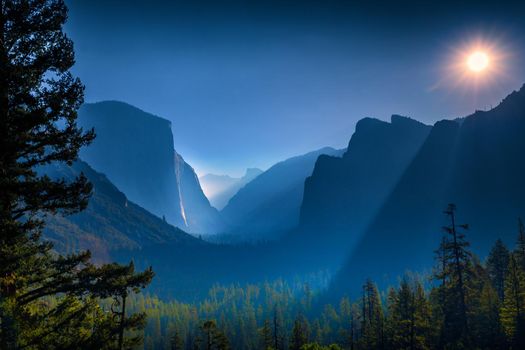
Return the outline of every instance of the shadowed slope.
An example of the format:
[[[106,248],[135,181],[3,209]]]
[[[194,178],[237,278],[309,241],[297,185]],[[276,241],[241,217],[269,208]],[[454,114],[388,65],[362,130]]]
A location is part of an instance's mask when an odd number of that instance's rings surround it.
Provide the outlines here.
[[[186,247],[204,245],[205,243],[170,225],[129,200],[102,174],[95,171],[84,162],[78,161],[70,167],[63,165],[48,166],[42,170],[51,177],[56,178],[72,179],[80,174],[84,173],[93,186],[93,192],[86,210],[74,215],[65,217],[57,215],[48,218],[45,230],[45,238],[51,240],[59,251],[68,253],[81,249],[90,249],[97,260],[111,261],[114,253],[121,250],[138,251],[152,245],[169,243]]]
[[[448,203],[456,203],[459,220],[470,224],[471,228],[467,235],[475,252],[487,252],[497,238],[501,238],[510,245],[514,241],[517,233],[516,224],[518,216],[525,216],[525,137],[525,87],[518,92],[512,92],[498,107],[486,112],[477,112],[463,120],[437,122],[427,140],[377,216],[334,283],[333,292],[340,294],[350,290],[355,291],[365,278],[372,277],[384,286],[392,282],[407,269],[421,271],[430,268],[433,263],[433,252],[438,246],[441,235],[441,227],[447,222],[442,212]]]

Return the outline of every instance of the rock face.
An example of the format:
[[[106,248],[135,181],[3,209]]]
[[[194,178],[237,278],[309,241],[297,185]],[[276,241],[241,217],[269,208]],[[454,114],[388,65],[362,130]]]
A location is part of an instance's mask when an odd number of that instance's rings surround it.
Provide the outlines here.
[[[254,179],[264,171],[257,168],[248,168],[244,176],[237,178],[231,177],[227,175],[206,174],[199,179],[203,189],[212,205],[219,210],[222,210],[233,196],[243,187]]]
[[[170,223],[190,232],[207,233],[221,229],[220,222],[215,223],[212,218],[218,218],[217,211],[209,205],[191,168],[173,149],[173,138],[170,121],[145,112],[122,102],[107,101],[98,103],[83,105],[79,112],[79,125],[85,128],[94,128],[97,136],[93,144],[81,150],[80,157],[98,171],[103,173],[133,201]],[[185,191],[186,197],[182,196],[181,191]]]
[[[323,154],[335,156],[340,155],[345,151],[331,148],[324,148],[319,150],[285,160],[276,164],[257,177],[237,192],[221,212],[225,221],[235,229],[247,234],[256,234],[288,230],[295,227],[299,220],[299,214],[304,188],[304,181],[311,173],[317,158]]]
[[[525,150],[525,87],[518,92],[513,92],[495,108],[485,112],[479,111],[461,120],[438,122],[386,201],[336,279],[333,288],[341,293],[356,288],[366,277],[373,277],[383,286],[393,281],[407,269],[423,271],[433,265],[433,252],[438,247],[442,234],[441,227],[448,223],[443,211],[448,203],[455,203],[458,209],[457,214],[459,223],[470,223],[470,230],[466,233],[474,251],[485,256],[497,238],[502,238],[509,246],[513,246],[517,235],[517,218],[525,216],[525,165],[523,161]]]
[[[176,228],[132,202],[103,175],[95,171],[83,161],[77,161],[71,167],[57,164],[45,168],[41,170],[53,178],[60,178],[71,181],[81,173],[85,175],[93,186],[93,192],[86,210],[71,216],[64,216],[58,215],[47,217],[44,237],[54,243],[55,249],[64,253],[69,253],[82,249],[90,249],[95,259],[99,261],[113,261],[114,254],[122,250],[135,251],[157,244],[173,244],[179,246],[201,246],[203,242]]]
[[[390,123],[370,118],[363,119],[358,122],[345,154],[341,157],[321,155],[317,161],[312,175],[306,179],[300,219],[300,231],[304,234],[318,235],[320,231],[326,236],[322,239],[332,238],[349,245],[355,244],[362,232],[377,213],[430,132],[431,127],[405,117],[393,115]]]
[[[181,211],[184,220],[185,226],[191,228],[192,232],[201,233],[216,233],[221,231],[224,227],[218,211],[212,206],[202,190],[197,176],[194,170],[189,164],[185,162],[181,155],[175,152],[175,172],[177,180]]]

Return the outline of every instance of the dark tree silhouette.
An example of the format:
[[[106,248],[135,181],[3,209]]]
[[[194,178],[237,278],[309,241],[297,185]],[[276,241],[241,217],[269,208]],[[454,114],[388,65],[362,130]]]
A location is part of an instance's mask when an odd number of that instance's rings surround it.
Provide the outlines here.
[[[507,273],[505,281],[505,295],[501,310],[501,317],[503,326],[513,348],[517,349],[521,349],[525,347],[525,273],[519,266],[515,254],[511,254]]]
[[[74,62],[73,43],[63,32],[62,27],[67,18],[67,9],[63,0],[0,0],[0,6],[0,346],[6,349],[25,347],[53,347],[48,342],[54,342],[54,347],[65,348],[87,347],[102,341],[102,336],[109,334],[99,327],[108,320],[103,315],[95,321],[99,324],[86,325],[87,314],[97,312],[97,303],[92,300],[100,294],[111,296],[115,288],[113,275],[127,276],[128,287],[134,288],[147,284],[153,275],[151,271],[134,276],[133,270],[111,266],[99,268],[89,264],[90,252],[84,252],[67,256],[58,256],[51,250],[53,245],[40,239],[46,215],[71,214],[85,209],[92,188],[83,174],[72,181],[51,178],[42,173],[41,168],[59,161],[70,165],[76,160],[80,148],[89,144],[94,137],[94,131],[84,131],[76,125],[77,111],[83,100],[83,84],[69,72]],[[37,309],[34,304],[45,297],[57,298],[57,306]],[[90,329],[86,336],[73,336],[81,327]],[[56,336],[59,330],[61,335],[71,333],[71,337]]]
[[[261,340],[260,342],[264,350],[271,349],[272,345],[272,332],[270,322],[269,320],[265,320],[263,326],[260,331],[260,336]]]
[[[294,325],[292,331],[290,342],[290,350],[301,350],[304,345],[308,343],[308,339],[309,335],[307,320],[303,315],[299,314],[294,321]]]
[[[491,281],[499,296],[500,300],[503,300],[504,294],[504,289],[505,273],[507,269],[509,262],[509,251],[499,238],[489,254],[486,265],[488,274]]]
[[[518,234],[517,245],[515,250],[516,256],[517,261],[521,268],[525,271],[525,226],[521,219],[522,218],[518,219]]]
[[[439,260],[438,272],[433,276],[442,283],[440,290],[442,310],[444,318],[443,331],[444,343],[450,346],[468,346],[470,341],[469,336],[467,296],[467,283],[472,275],[472,255],[468,249],[470,243],[466,241],[465,236],[459,229],[468,230],[468,224],[457,224],[455,214],[456,206],[450,203],[444,212],[450,220],[450,225],[443,227],[445,234],[438,252]]]

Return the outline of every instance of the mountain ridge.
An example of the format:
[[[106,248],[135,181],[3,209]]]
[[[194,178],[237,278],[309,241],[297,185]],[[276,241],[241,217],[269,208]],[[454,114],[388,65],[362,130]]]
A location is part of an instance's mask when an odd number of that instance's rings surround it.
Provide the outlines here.
[[[369,277],[374,277],[380,286],[386,286],[406,270],[427,271],[433,264],[432,253],[438,247],[441,235],[440,230],[447,222],[443,212],[448,203],[456,203],[458,220],[471,226],[466,234],[474,252],[488,252],[495,239],[500,238],[508,244],[513,244],[517,233],[517,218],[525,216],[525,164],[519,161],[525,153],[525,86],[507,96],[497,107],[487,111],[477,111],[459,121],[444,120],[437,122],[421,148],[351,254],[333,284],[333,291],[351,290],[356,291],[360,282]],[[355,276],[353,281],[347,281],[349,275]],[[385,265],[380,261],[389,261]]]
[[[369,118],[362,119],[356,124],[355,131],[351,137],[346,152],[340,157],[320,156],[316,162],[312,174],[306,179],[299,224],[300,237],[309,236],[314,242],[319,232],[324,232],[323,239],[328,242],[338,242],[338,249],[355,244],[362,232],[393,188],[404,170],[408,165],[430,131],[431,127],[407,117],[393,115],[390,122]]]

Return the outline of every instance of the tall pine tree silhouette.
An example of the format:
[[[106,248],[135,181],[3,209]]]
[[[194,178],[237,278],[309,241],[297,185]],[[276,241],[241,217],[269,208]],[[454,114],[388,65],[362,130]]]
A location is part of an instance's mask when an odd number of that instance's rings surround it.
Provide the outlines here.
[[[94,137],[93,131],[84,131],[76,125],[77,111],[83,101],[83,84],[69,72],[74,62],[73,44],[61,29],[67,18],[67,9],[63,0],[0,0],[0,7],[0,347],[4,349],[27,348],[96,348],[114,341],[124,323],[118,325],[98,308],[96,300],[100,295],[113,296],[115,289],[113,282],[125,280],[128,288],[138,288],[148,284],[154,274],[150,270],[138,275],[128,268],[111,265],[101,268],[91,265],[89,251],[67,256],[58,256],[51,251],[53,245],[40,239],[46,215],[71,214],[86,208],[92,187],[83,175],[70,182],[53,179],[38,172],[39,167],[59,162],[70,165],[76,160],[80,148],[89,144]],[[56,303],[42,307],[41,299],[55,298]],[[88,316],[98,313],[98,317],[90,324]]]
[[[488,274],[491,281],[499,296],[500,300],[503,300],[504,294],[504,285],[505,275],[509,262],[509,251],[499,238],[489,254],[486,265]]]
[[[470,244],[466,239],[464,234],[458,230],[468,230],[468,224],[457,224],[456,219],[456,206],[450,203],[444,212],[450,221],[449,225],[443,227],[444,235],[438,254],[439,266],[436,267],[437,272],[434,278],[441,282],[439,293],[441,297],[442,312],[443,316],[442,341],[445,346],[460,347],[468,347],[470,343],[470,336],[468,320],[468,307],[467,302],[469,282],[473,273],[471,260],[472,255],[468,248]]]

